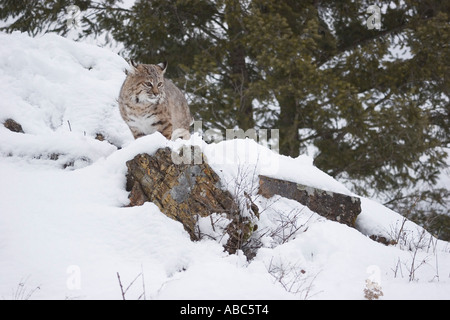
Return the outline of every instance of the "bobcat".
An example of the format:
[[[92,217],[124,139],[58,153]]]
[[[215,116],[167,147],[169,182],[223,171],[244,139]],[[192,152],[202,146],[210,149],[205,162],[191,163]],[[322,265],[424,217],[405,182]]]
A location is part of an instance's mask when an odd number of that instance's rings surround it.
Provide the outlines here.
[[[127,76],[122,86],[118,100],[120,111],[122,117],[129,127],[135,139],[159,131],[168,139],[175,140],[178,138],[190,139],[189,128],[193,121],[187,102],[182,92],[168,79],[164,79],[164,74],[167,68],[167,62],[161,63],[156,65],[138,64],[131,62],[131,70],[126,72]]]

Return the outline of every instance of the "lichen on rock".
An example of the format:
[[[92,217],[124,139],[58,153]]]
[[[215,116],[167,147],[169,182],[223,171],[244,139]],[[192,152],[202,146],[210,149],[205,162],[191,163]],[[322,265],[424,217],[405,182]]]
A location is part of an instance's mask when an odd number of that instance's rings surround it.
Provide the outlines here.
[[[142,205],[147,201],[153,202],[167,216],[177,221],[181,222],[193,241],[200,240],[202,235],[197,228],[198,217],[207,217],[213,214],[224,214],[230,222],[225,230],[228,235],[228,240],[224,246],[225,250],[232,254],[238,250],[245,249],[245,244],[255,228],[249,218],[242,216],[238,206],[230,192],[221,188],[222,184],[219,177],[204,159],[203,155],[193,147],[185,147],[182,152],[192,152],[195,156],[191,164],[172,160],[180,158],[180,154],[175,154],[171,148],[160,148],[154,155],[142,154],[137,155],[126,163],[128,168],[127,179],[127,191],[129,191],[130,206]],[[198,159],[201,154],[202,158]]]
[[[330,220],[345,224],[351,227],[355,227],[356,218],[361,213],[361,202],[359,198],[338,193],[322,190],[288,181],[264,176],[260,175],[260,182],[259,193],[265,197],[269,198],[276,194],[297,201],[306,206],[311,210]]]

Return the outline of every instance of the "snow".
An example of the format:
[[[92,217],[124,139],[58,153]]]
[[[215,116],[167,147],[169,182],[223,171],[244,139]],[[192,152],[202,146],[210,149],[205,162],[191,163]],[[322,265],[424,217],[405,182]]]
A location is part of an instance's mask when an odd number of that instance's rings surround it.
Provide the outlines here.
[[[125,287],[137,278],[126,294],[126,299],[138,299],[145,289],[145,299],[364,299],[364,290],[367,278],[378,282],[384,294],[380,299],[450,299],[450,245],[426,233],[418,226],[371,199],[362,198],[362,212],[358,218],[356,229],[324,219],[297,202],[277,196],[267,199],[257,196],[258,175],[262,174],[336,192],[355,196],[341,184],[315,167],[310,157],[303,155],[295,159],[281,156],[250,139],[240,139],[207,144],[198,133],[189,141],[167,141],[159,132],[134,140],[126,124],[121,120],[116,100],[125,75],[126,62],[111,51],[49,34],[35,39],[20,33],[0,34],[0,123],[11,117],[23,126],[25,134],[12,132],[0,125],[0,299],[24,298],[37,299],[122,299],[118,276]],[[233,255],[224,252],[219,228],[212,230],[204,219],[199,221],[199,227],[213,238],[192,242],[180,223],[168,218],[152,203],[130,209],[125,188],[126,161],[143,152],[151,154],[161,147],[179,148],[193,143],[201,148],[213,169],[219,174],[226,188],[238,196],[243,189],[253,197],[261,212],[257,234],[262,245],[255,258],[249,261],[241,252]],[[373,234],[387,237],[400,234],[399,244],[388,246],[372,241],[368,236]],[[216,214],[217,227],[227,225],[224,218]],[[99,132],[106,138],[105,142],[94,139]]]

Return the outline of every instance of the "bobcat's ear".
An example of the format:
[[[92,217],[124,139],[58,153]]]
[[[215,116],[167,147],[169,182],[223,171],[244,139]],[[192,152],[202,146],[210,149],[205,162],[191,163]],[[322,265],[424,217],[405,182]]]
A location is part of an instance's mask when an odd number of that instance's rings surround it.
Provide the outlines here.
[[[163,62],[158,64],[158,65],[162,70],[163,73],[165,73],[168,65],[168,62],[166,61]]]
[[[130,65],[135,68],[137,68],[138,65],[134,60],[130,59]]]
[[[125,74],[127,75],[131,73],[131,74],[134,73],[137,67],[137,65],[134,61],[130,59],[129,62],[130,69],[129,67],[126,71],[125,69]]]

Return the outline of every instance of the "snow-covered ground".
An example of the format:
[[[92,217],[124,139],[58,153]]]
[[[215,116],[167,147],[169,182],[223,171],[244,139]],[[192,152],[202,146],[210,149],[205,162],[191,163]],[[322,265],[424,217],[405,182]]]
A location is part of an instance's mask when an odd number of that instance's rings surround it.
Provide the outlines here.
[[[346,194],[352,194],[344,186],[313,166],[311,157],[303,156],[294,159],[278,155],[251,140],[236,140],[207,145],[197,133],[188,143],[199,145],[212,166],[232,192],[236,190],[236,180],[253,196],[261,211],[258,230],[262,247],[250,262],[242,253],[230,255],[214,240],[191,241],[181,224],[165,216],[155,205],[148,203],[140,207],[127,208],[128,194],[125,190],[126,161],[143,152],[152,153],[161,147],[179,148],[184,142],[170,142],[158,133],[135,140],[120,117],[116,100],[127,64],[122,58],[106,49],[72,41],[55,35],[47,35],[34,39],[20,33],[0,35],[0,124],[10,117],[21,124],[25,134],[12,132],[0,125],[0,299],[122,299],[118,276],[124,288],[136,279],[126,294],[126,299],[137,299],[144,292],[147,299],[363,299],[368,280],[377,284],[383,293],[382,299],[450,299],[450,244],[433,238],[416,225],[403,219],[400,215],[369,199],[362,198],[362,210],[355,229],[322,218],[297,202],[279,197],[267,199],[256,196],[257,174],[264,174]],[[386,246],[370,239],[372,234],[388,237],[400,236],[398,245]],[[95,140],[96,134],[102,134],[106,141]]]

